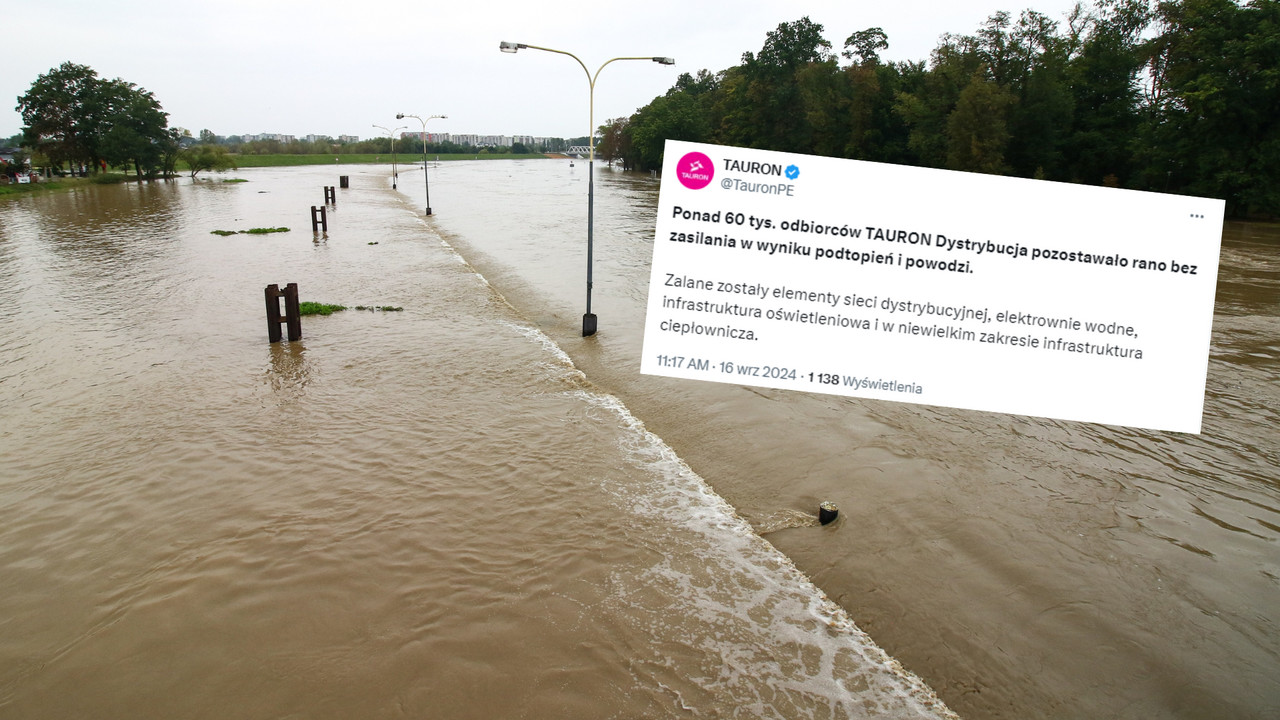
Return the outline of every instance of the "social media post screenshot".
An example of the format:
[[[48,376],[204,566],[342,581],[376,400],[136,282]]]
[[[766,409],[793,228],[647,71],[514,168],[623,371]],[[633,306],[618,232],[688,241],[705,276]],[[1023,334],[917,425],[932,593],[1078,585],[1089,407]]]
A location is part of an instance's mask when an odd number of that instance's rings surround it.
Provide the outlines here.
[[[657,216],[641,369],[646,374],[1193,433],[1201,429],[1224,201],[693,143],[667,141]]]

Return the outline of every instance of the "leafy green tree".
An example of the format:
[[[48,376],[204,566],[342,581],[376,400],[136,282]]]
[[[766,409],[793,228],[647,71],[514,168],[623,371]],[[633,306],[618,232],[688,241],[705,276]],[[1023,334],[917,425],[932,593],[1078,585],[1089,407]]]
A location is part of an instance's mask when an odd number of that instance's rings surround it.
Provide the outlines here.
[[[1139,76],[1147,64],[1139,40],[1149,23],[1150,13],[1145,0],[1099,0],[1096,12],[1088,17],[1079,53],[1071,59],[1067,71],[1072,91],[1073,129],[1064,144],[1069,157],[1066,169],[1068,179],[1098,185],[1108,174],[1117,176],[1121,183],[1128,184],[1133,176],[1133,160],[1132,143],[1141,123]]]
[[[19,97],[16,109],[21,115],[23,123],[23,144],[43,154],[56,166],[65,162],[82,163],[97,166],[96,139],[95,133],[99,130],[91,120],[95,92],[100,82],[96,72],[88,66],[67,62],[38,77],[25,94]]]
[[[946,127],[948,169],[995,174],[1001,174],[1007,171],[1004,155],[1009,138],[1006,115],[1014,100],[1008,91],[980,71],[960,93],[955,107],[948,117]]]
[[[841,55],[859,65],[873,64],[879,64],[879,52],[888,48],[887,36],[881,27],[874,27],[851,34],[845,41]]]
[[[631,135],[628,127],[630,119],[623,117],[610,120],[599,129],[600,140],[596,145],[595,152],[598,157],[608,162],[623,161],[624,168],[630,168],[627,158],[630,154],[631,140]]]
[[[931,167],[946,167],[949,151],[948,132],[948,119],[955,108],[961,93],[982,69],[982,59],[978,53],[978,40],[971,36],[944,35],[939,46],[933,51],[929,70],[918,76],[896,95],[894,108],[909,128],[908,147],[920,164]]]
[[[176,157],[177,139],[168,134],[167,115],[152,94],[130,83],[118,79],[101,83],[94,95],[96,111],[101,114],[96,126],[106,128],[98,147],[101,158],[111,165],[125,167],[132,165],[138,179],[157,176],[163,168],[166,153]]]
[[[222,172],[236,167],[234,160],[224,147],[219,145],[201,144],[184,149],[180,155],[182,161],[187,165],[191,178],[195,178],[199,172],[206,171]]]
[[[626,166],[642,170],[654,169],[662,166],[665,141],[669,139],[703,142],[710,140],[710,129],[704,109],[697,96],[688,92],[680,92],[673,89],[636,112],[629,121],[628,128],[631,139],[629,151],[626,157]]]
[[[1274,0],[1255,0],[1244,7],[1228,0],[1183,0],[1160,3],[1157,16],[1164,31],[1147,45],[1154,79],[1140,154],[1147,186],[1227,199],[1230,213],[1280,214],[1280,4]]]
[[[18,98],[18,109],[23,119],[24,144],[41,152],[56,166],[66,162],[87,164],[97,173],[100,162],[122,167],[132,165],[138,177],[157,174],[164,166],[165,152],[174,153],[173,140],[168,131],[167,115],[151,93],[120,79],[102,80],[92,68],[68,62],[38,77],[26,94]]]
[[[744,53],[742,67],[742,84],[734,82],[730,89],[732,110],[726,117],[724,131],[728,138],[741,138],[750,146],[777,150],[807,152],[812,147],[813,131],[803,114],[799,113],[803,99],[797,76],[799,72],[810,64],[832,62],[829,42],[822,36],[823,26],[813,22],[806,16],[794,22],[781,24],[767,35],[765,44],[758,54]]]
[[[1017,101],[1009,109],[1008,126],[1010,136],[1008,148],[1005,154],[1011,173],[1019,176],[1066,180],[1063,149],[1074,120],[1074,106],[1067,68],[1075,44],[1071,36],[1059,33],[1059,25],[1038,12],[1025,11],[1012,31],[1012,43],[1020,60],[1015,81],[1008,88]]]

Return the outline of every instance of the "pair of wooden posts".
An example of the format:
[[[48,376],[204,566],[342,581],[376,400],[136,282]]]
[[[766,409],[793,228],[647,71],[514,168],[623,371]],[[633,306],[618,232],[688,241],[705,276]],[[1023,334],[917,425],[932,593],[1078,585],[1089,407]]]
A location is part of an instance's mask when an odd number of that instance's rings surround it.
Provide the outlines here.
[[[287,338],[290,342],[300,340],[302,336],[300,307],[297,283],[288,283],[282,292],[277,284],[269,285],[264,289],[269,340],[272,344],[283,340],[280,324],[287,325]],[[325,206],[311,206],[313,232],[322,231],[327,233],[327,204],[336,204],[336,192],[334,186],[324,186]],[[340,187],[349,188],[349,176],[340,176]],[[281,316],[279,298],[285,299],[285,313]]]
[[[302,339],[300,305],[298,297],[298,287],[296,283],[288,283],[282,292],[277,284],[272,284],[265,287],[265,295],[269,342],[274,343],[282,341],[281,323],[287,324],[287,339],[292,342]],[[281,316],[279,297],[284,297],[285,312],[284,317]]]
[[[330,203],[336,206],[336,192],[334,186],[324,186],[324,199],[325,205],[319,206],[311,206],[311,215],[313,232],[323,232],[327,233],[327,207]],[[349,181],[348,176],[340,176],[340,186],[345,189],[349,187]]]

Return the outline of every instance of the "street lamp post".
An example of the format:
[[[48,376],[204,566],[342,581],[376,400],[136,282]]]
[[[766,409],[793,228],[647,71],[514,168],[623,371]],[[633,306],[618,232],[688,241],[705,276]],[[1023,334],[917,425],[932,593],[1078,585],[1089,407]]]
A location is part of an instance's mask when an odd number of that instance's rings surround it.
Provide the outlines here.
[[[446,115],[432,115],[425,119],[413,114],[397,113],[396,119],[402,119],[406,117],[411,117],[419,120],[422,126],[423,157],[424,171],[424,187],[426,194],[425,211],[425,215],[429,216],[432,215],[432,211],[429,198],[429,183],[427,167],[427,154],[426,149],[427,145],[426,122],[431,119],[447,119]]]
[[[594,142],[595,129],[594,124],[594,87],[601,71],[612,62],[620,60],[649,60],[664,65],[675,65],[674,59],[669,57],[616,57],[604,62],[593,75],[582,60],[575,55],[565,51],[531,45],[502,41],[499,49],[505,53],[515,53],[521,49],[535,49],[569,56],[579,63],[586,74],[589,85],[589,124],[588,128],[589,156],[587,259],[586,311],[583,316],[583,326],[582,333],[584,337],[595,334],[597,327],[597,317],[591,311],[591,305],[593,282],[593,252]]]
[[[394,132],[408,128],[405,125],[392,130],[376,124],[371,125],[386,132],[387,132],[391,140],[391,149],[393,156],[393,189],[397,189],[398,174],[395,149],[395,139]]]

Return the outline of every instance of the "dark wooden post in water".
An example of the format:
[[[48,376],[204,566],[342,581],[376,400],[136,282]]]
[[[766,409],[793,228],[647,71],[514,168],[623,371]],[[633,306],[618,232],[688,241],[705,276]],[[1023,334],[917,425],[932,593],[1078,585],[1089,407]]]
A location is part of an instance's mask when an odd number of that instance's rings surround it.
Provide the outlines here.
[[[336,192],[333,186],[324,186],[325,202],[327,205],[331,203],[336,205]]]
[[[311,210],[313,233],[322,230],[327,233],[327,219],[326,206],[311,206]]]
[[[348,176],[340,176],[340,187],[344,189],[349,188],[349,181]]]
[[[272,344],[282,340],[281,323],[286,323],[288,341],[295,341],[300,340],[302,335],[297,283],[288,283],[284,291],[280,290],[277,284],[268,285],[265,289],[265,295],[269,340]],[[285,317],[281,318],[279,300],[282,295],[285,299]]]

